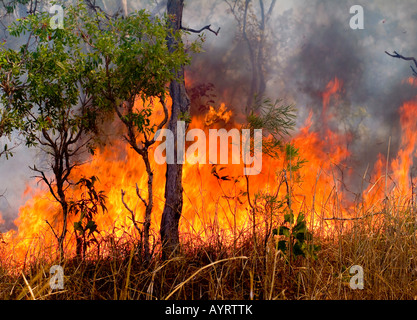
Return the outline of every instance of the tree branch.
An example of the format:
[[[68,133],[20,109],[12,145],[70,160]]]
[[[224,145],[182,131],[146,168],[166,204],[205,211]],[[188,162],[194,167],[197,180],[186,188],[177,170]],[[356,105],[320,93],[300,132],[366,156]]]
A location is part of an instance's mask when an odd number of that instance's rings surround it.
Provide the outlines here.
[[[199,30],[191,29],[193,28],[188,28],[181,26],[181,30],[183,30],[194,33],[200,33],[205,30],[207,30],[213,33],[217,36],[218,35],[221,28],[219,27],[217,31],[215,31],[212,29],[211,28],[211,24],[204,27]]]
[[[53,189],[52,184],[46,177],[44,172],[41,170],[37,169],[35,165],[33,167],[29,167],[32,171],[37,172],[41,174],[41,176],[35,176],[37,177],[44,181],[47,185],[50,191],[50,192],[55,199],[60,203],[61,202],[60,200]]]
[[[147,206],[148,208],[148,204],[144,198],[143,200],[143,198],[140,194],[139,187],[138,189],[138,185],[136,182],[136,193],[137,195],[144,204],[146,208]]]
[[[413,61],[417,69],[417,62],[416,58],[412,57],[405,57],[399,54],[398,52],[394,51],[393,54],[391,54],[386,51],[385,52],[386,54],[394,58],[403,59],[401,60],[409,61]],[[414,69],[412,65],[409,67],[412,69],[414,76],[416,76],[417,78],[417,72],[415,68]]]
[[[122,202],[125,207],[131,214],[131,219],[135,227],[142,236],[142,230],[139,228],[138,223],[142,224],[144,223],[138,222],[136,221],[134,211],[130,209],[126,203],[125,204],[124,197],[126,193],[124,190],[121,190],[121,198]]]
[[[53,233],[57,240],[59,239],[59,237],[56,233],[54,229],[51,224],[50,224],[48,220],[45,220],[45,221],[51,229]]]

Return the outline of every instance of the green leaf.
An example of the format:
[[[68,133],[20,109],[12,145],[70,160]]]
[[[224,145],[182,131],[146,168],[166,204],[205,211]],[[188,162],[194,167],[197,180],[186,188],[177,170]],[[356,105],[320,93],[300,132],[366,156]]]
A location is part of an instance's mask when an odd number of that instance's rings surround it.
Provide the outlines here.
[[[295,256],[301,256],[305,257],[305,254],[301,244],[298,242],[296,242],[293,246],[293,252]]]
[[[305,217],[303,213],[300,213],[297,218],[297,223],[299,223],[305,220]]]
[[[64,65],[59,61],[56,61],[57,66],[58,66],[63,70],[65,71],[66,69]]]
[[[294,234],[299,233],[305,233],[307,229],[306,227],[306,223],[305,221],[301,221],[297,223],[293,228],[293,232]]]
[[[74,229],[75,231],[84,232],[82,225],[82,222],[80,221],[76,222],[74,222],[73,227],[74,225]]]
[[[278,235],[282,235],[288,237],[290,236],[290,232],[289,228],[284,226],[280,226],[279,228],[278,226]]]
[[[286,252],[287,248],[287,241],[285,240],[280,240],[277,245],[277,249],[280,250],[284,253]]]
[[[284,217],[285,222],[287,222],[291,224],[294,223],[294,215],[291,213],[287,213],[289,214],[285,214]]]

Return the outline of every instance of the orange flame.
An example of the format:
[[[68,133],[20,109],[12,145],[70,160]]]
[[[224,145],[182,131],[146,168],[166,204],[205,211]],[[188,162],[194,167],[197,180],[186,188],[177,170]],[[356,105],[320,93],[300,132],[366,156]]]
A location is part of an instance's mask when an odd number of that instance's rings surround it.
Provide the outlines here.
[[[345,207],[341,207],[345,197],[337,167],[351,155],[345,143],[350,139],[349,135],[334,132],[326,126],[332,116],[327,114],[330,104],[338,105],[343,91],[343,82],[337,78],[329,82],[322,95],[322,117],[324,132],[312,131],[313,115],[311,111],[304,125],[294,137],[291,142],[299,151],[300,158],[308,161],[299,171],[289,173],[284,177],[282,169],[286,166],[284,153],[277,159],[263,157],[263,169],[260,175],[250,177],[250,195],[253,200],[255,193],[266,192],[277,195],[279,199],[284,199],[288,192],[283,186],[286,181],[291,188],[291,209],[296,213],[305,212],[315,227],[323,227],[323,221],[318,218],[350,215],[348,209],[352,204],[347,203]],[[215,225],[232,235],[233,230],[247,228],[250,224],[250,208],[245,194],[247,187],[242,176],[242,165],[227,165],[218,172],[228,179],[220,179],[213,174],[211,165],[198,164],[192,165],[185,163],[183,173],[184,203],[180,229],[182,235],[190,234],[204,239],[210,236]],[[110,236],[118,238],[129,237],[137,238],[130,214],[123,205],[121,197],[121,190],[126,190],[125,203],[135,212],[137,221],[143,221],[144,205],[136,196],[135,185],[137,184],[141,194],[146,198],[147,182],[146,171],[142,160],[135,151],[124,143],[118,140],[101,150],[84,165],[75,169],[71,177],[75,181],[82,177],[99,176],[100,182],[97,186],[98,190],[104,190],[108,198],[107,203],[108,212],[94,217],[103,238]],[[0,253],[8,255],[9,261],[22,262],[31,254],[35,255],[42,251],[45,256],[52,258],[56,252],[56,240],[48,223],[55,228],[59,228],[62,223],[59,207],[46,190],[41,188],[33,190],[28,186],[24,193],[33,195],[19,211],[19,216],[16,220],[17,232],[11,231],[5,234],[3,238],[7,244]],[[413,164],[417,142],[417,101],[410,101],[403,104],[399,110],[402,133],[401,145],[397,155],[393,159],[389,168],[391,179],[399,191],[410,192],[409,172]],[[372,172],[377,182],[370,184],[363,194],[363,202],[367,209],[374,207],[384,197],[386,179],[382,178],[386,169],[386,158],[380,154]],[[151,227],[157,240],[157,232],[164,204],[165,167],[152,163],[154,175],[154,204]],[[206,118],[193,118],[190,128],[206,128],[217,119],[222,119],[226,122],[230,121],[232,114],[223,103],[218,110],[211,108]],[[78,218],[71,216],[68,226],[67,252],[74,252],[75,242],[72,225]],[[77,190],[72,190],[72,197],[78,197]],[[157,117],[163,116],[159,111]]]

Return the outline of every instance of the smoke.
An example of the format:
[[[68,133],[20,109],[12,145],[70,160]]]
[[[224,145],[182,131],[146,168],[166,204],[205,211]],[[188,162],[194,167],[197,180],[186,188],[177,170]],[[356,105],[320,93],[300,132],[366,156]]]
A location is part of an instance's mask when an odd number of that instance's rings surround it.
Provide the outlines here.
[[[364,5],[365,15],[365,30],[352,30],[349,26],[349,8],[355,2],[347,1],[343,3],[325,0],[303,2],[304,6],[296,8],[295,13],[304,17],[300,30],[307,31],[303,36],[298,53],[290,57],[285,73],[289,75],[291,80],[287,82],[286,90],[290,91],[297,90],[298,101],[302,101],[317,115],[321,113],[320,93],[334,76],[342,80],[344,89],[341,99],[344,103],[335,105],[332,111],[335,115],[340,129],[352,134],[353,139],[349,148],[352,153],[351,164],[360,176],[368,164],[373,165],[378,153],[386,154],[389,137],[393,138],[391,148],[395,153],[398,148],[400,137],[398,110],[402,103],[415,98],[417,92],[413,87],[405,85],[401,82],[412,74],[407,62],[394,59],[385,54],[385,50],[392,52],[394,50],[410,55],[417,55],[417,46],[414,40],[417,27],[415,1],[403,1],[400,7],[393,7],[391,2],[371,1]],[[316,117],[316,124],[320,126],[320,118]]]
[[[410,63],[389,57],[385,52],[397,51],[407,56],[417,56],[417,8],[415,0],[403,1],[399,4],[388,1],[368,1],[363,4],[365,24],[364,30],[352,30],[348,24],[352,16],[348,9],[357,3],[353,1],[307,0],[279,1],[268,24],[265,76],[267,83],[266,95],[272,99],[282,98],[286,103],[294,103],[298,110],[298,125],[302,126],[308,114],[312,110],[316,130],[322,129],[322,95],[328,83],[337,77],[343,84],[339,102],[331,101],[329,108],[326,112],[333,115],[333,120],[329,125],[333,131],[349,136],[346,143],[352,155],[346,165],[353,168],[356,175],[353,180],[362,176],[368,165],[372,166],[379,153],[386,154],[390,136],[392,154],[397,152],[401,136],[398,108],[406,101],[414,99],[417,93],[415,87],[406,85],[402,82],[411,75]],[[218,37],[207,33],[204,53],[196,55],[188,72],[193,83],[213,83],[218,92],[218,98],[239,113],[243,112],[251,77],[248,48],[239,37],[238,25],[232,14],[228,13],[224,1],[215,1],[210,10],[201,7],[194,1],[186,10],[189,23],[202,25],[201,19],[205,19],[207,12],[222,12],[217,16],[212,14],[209,23],[223,28]]]
[[[0,211],[3,223],[0,223],[0,232],[4,232],[11,229],[15,229],[16,227],[13,222],[17,218],[17,214],[20,206],[24,205],[25,201],[29,198],[30,194],[24,194],[28,187],[36,187],[36,181],[32,177],[33,173],[28,166],[33,164],[37,157],[35,150],[29,150],[22,146],[16,148],[14,157],[8,160],[4,158],[0,158]]]

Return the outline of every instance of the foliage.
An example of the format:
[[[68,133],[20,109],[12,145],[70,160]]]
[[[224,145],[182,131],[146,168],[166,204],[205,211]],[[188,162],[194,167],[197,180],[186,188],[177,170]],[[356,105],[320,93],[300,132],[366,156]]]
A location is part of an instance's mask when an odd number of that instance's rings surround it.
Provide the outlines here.
[[[309,255],[315,259],[317,258],[316,252],[320,250],[320,246],[313,244],[312,241],[313,237],[311,233],[308,231],[304,214],[300,213],[295,221],[294,214],[291,212],[284,215],[284,224],[273,230],[273,234],[278,236],[282,236],[281,240],[277,241],[277,249],[282,251],[285,254],[289,254],[295,256],[295,257],[300,256],[305,257]]]
[[[1,105],[0,106],[0,138],[11,141],[11,134],[14,129],[19,126],[18,120],[19,118],[13,115],[11,111]],[[14,146],[10,147],[6,141],[0,149],[0,157],[5,156],[7,160],[9,157],[13,157],[12,151]]]
[[[31,9],[33,5],[32,4],[33,0],[10,0],[6,1],[2,1],[2,8],[3,6],[7,14],[12,14],[18,6],[19,5],[26,5],[30,4]]]
[[[75,215],[79,215],[79,220],[73,224],[77,239],[77,252],[79,255],[82,251],[83,258],[84,257],[87,247],[93,243],[97,243],[94,233],[98,232],[96,223],[93,218],[99,213],[100,208],[103,214],[107,211],[106,202],[107,197],[105,196],[104,191],[96,192],[95,184],[98,179],[95,175],[90,178],[82,178],[75,184],[81,187],[82,192],[79,200],[69,202],[69,212]]]
[[[83,130],[93,129],[92,125],[95,119],[95,113],[92,104],[88,103],[87,93],[83,86],[84,80],[89,71],[87,55],[83,51],[82,41],[73,31],[75,17],[69,15],[64,29],[52,29],[49,25],[49,13],[42,12],[17,20],[10,29],[10,34],[17,38],[29,33],[28,42],[17,49],[4,49],[0,51],[0,61],[2,68],[0,75],[0,80],[2,84],[1,101],[8,109],[12,110],[23,119],[20,130],[26,138],[27,146],[41,143],[38,134],[47,132],[52,137],[56,137],[57,133],[65,131],[74,136]]]
[[[286,170],[295,172],[302,168],[305,163],[309,161],[301,158],[299,154],[299,149],[290,143],[287,143],[285,147],[285,158]]]
[[[262,152],[272,157],[278,157],[283,148],[283,141],[286,136],[288,136],[295,125],[296,111],[293,105],[282,105],[280,99],[273,102],[267,98],[262,100],[256,99],[256,102],[250,111],[247,117],[247,125],[244,126],[244,129],[262,129],[263,131]]]
[[[140,131],[150,124],[146,121],[150,116],[152,112],[143,112],[132,107],[136,99],[140,97],[144,103],[153,98],[165,99],[168,83],[176,78],[176,73],[182,65],[189,64],[190,59],[183,46],[180,42],[175,50],[168,50],[166,39],[173,31],[167,27],[166,18],[151,17],[149,13],[143,10],[133,13],[126,17],[120,17],[108,20],[98,12],[98,20],[90,18],[84,8],[79,14],[86,20],[80,32],[90,53],[88,65],[90,69],[87,84],[88,91],[97,106],[103,110],[118,108],[125,109],[121,113],[125,117],[130,117]],[[181,34],[177,33],[172,36],[180,38]]]
[[[63,125],[70,127],[71,132],[78,132],[81,127],[92,129],[96,119],[98,109],[103,110],[111,108],[116,104],[122,106],[124,101],[134,101],[139,94],[143,100],[152,97],[164,97],[167,90],[167,85],[174,77],[173,71],[190,61],[182,46],[170,53],[166,44],[166,38],[171,31],[167,27],[164,19],[152,18],[144,11],[135,12],[127,17],[108,19],[100,11],[92,15],[83,3],[65,9],[64,29],[52,29],[49,25],[50,14],[43,12],[20,19],[10,28],[10,34],[15,37],[29,35],[29,41],[16,50],[3,48],[0,52],[0,62],[1,66],[0,81],[2,83],[1,100],[7,110],[17,111],[24,119],[21,129],[25,134],[28,146],[34,144],[38,131],[51,130],[54,134]],[[140,129],[146,126],[150,112],[138,113],[127,115],[131,118]],[[79,108],[84,103],[88,108]]]
[[[144,11],[135,12],[126,17],[114,16],[110,17],[101,11],[90,11],[81,0],[75,5],[66,7],[63,28],[53,29],[50,25],[50,16],[48,12],[39,12],[17,20],[9,29],[10,36],[27,39],[26,43],[15,48],[0,48],[0,101],[3,105],[2,114],[8,115],[1,124],[8,132],[16,128],[25,139],[27,146],[39,146],[51,159],[46,169],[32,168],[39,174],[38,178],[47,184],[52,195],[61,204],[64,223],[61,235],[55,233],[62,255],[68,211],[67,191],[71,183],[71,170],[82,163],[81,153],[88,151],[94,152],[93,138],[99,137],[99,124],[108,111],[117,112],[121,120],[138,131],[128,131],[132,138],[139,132],[147,136],[155,130],[155,126],[150,126],[154,98],[165,99],[168,83],[176,78],[177,70],[191,61],[180,41],[176,47],[169,51],[166,39],[170,36],[175,38],[181,36],[179,32],[174,34],[168,27],[167,20],[154,17]],[[74,227],[84,234],[86,228],[91,231],[95,226],[90,222],[89,226],[78,224]],[[146,105],[142,110],[133,106],[138,96]],[[47,170],[53,171],[54,177],[48,177]],[[9,119],[16,119],[15,124],[11,124]]]

